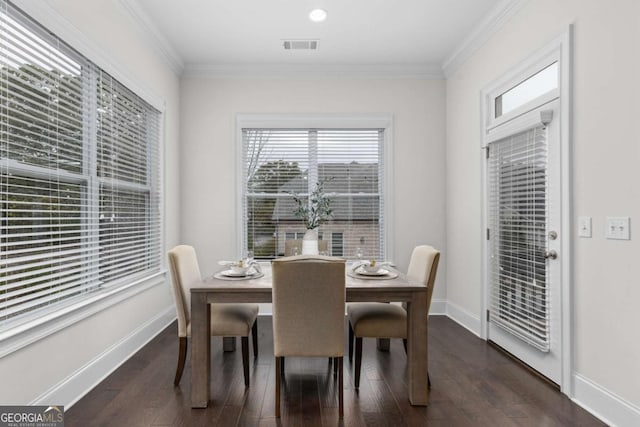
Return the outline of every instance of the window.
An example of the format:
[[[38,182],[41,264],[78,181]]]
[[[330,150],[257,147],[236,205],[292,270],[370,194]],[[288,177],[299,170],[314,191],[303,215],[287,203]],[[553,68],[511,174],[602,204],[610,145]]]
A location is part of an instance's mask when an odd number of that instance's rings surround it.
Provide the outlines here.
[[[556,61],[550,65],[509,89],[495,98],[495,119],[512,111],[517,108],[553,90],[558,88],[558,62]]]
[[[332,233],[331,244],[331,255],[336,256],[344,256],[344,248],[343,241],[344,235],[340,232],[335,232],[337,233]]]
[[[331,240],[332,254],[353,258],[362,240],[367,244],[361,248],[365,257],[385,258],[384,183],[384,128],[349,129],[331,128],[307,128],[291,129],[253,128],[243,127],[242,132],[243,174],[242,201],[243,225],[242,250],[253,250],[256,258],[271,259],[284,254],[284,241],[293,237],[300,238],[303,231],[301,220],[293,215],[295,205],[291,194],[308,195],[319,181],[324,183],[325,192],[330,195],[333,214],[331,221],[319,227],[319,235]]]
[[[304,233],[305,232],[286,232],[285,235],[285,240],[295,240],[303,237]]]
[[[0,329],[41,314],[40,309],[54,311],[64,303],[72,303],[88,293],[145,278],[160,271],[161,261],[160,175],[159,156],[160,113],[108,74],[29,18],[8,2],[0,1],[0,194]]]

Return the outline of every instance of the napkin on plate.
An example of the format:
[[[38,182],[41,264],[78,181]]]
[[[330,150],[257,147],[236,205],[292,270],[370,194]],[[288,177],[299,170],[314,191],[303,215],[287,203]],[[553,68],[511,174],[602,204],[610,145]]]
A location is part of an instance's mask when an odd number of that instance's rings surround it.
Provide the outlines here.
[[[355,273],[357,269],[362,266],[369,265],[369,261],[356,261],[352,267],[351,271]],[[377,262],[376,265],[381,268],[386,267],[388,267],[395,268],[395,264],[392,262],[387,261],[385,262]]]

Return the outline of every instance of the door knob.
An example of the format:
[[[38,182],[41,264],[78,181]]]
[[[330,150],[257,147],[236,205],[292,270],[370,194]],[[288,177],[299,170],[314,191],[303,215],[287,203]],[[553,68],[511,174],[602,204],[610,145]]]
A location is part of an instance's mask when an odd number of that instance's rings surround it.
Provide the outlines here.
[[[544,257],[547,259],[556,259],[557,257],[557,252],[554,250],[546,250],[544,254]]]

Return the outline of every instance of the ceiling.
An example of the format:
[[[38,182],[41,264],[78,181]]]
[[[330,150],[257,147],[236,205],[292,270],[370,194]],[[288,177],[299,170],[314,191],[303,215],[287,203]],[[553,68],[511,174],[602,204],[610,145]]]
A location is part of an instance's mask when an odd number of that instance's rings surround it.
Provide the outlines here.
[[[441,71],[443,63],[464,43],[478,26],[508,2],[503,0],[227,0],[120,0],[163,46],[164,51],[183,69],[197,69],[292,67],[342,67],[387,66]],[[317,50],[285,50],[282,43],[286,39],[319,39]],[[313,23],[308,18],[308,12],[317,6],[327,9],[328,17],[324,23]]]

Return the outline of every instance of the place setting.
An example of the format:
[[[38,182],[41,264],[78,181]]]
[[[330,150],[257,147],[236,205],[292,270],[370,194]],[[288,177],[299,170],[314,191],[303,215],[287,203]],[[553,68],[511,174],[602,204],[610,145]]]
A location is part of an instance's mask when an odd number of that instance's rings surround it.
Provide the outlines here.
[[[347,274],[351,277],[361,279],[378,279],[376,280],[385,279],[393,279],[398,277],[398,272],[393,267],[392,263],[388,262],[380,262],[373,259],[365,261],[360,260],[355,262],[353,266],[348,270]],[[358,251],[358,258],[362,258],[360,251]]]
[[[214,274],[214,278],[224,280],[231,280],[231,281],[256,279],[264,276],[260,264],[254,260],[252,252],[249,252],[245,258],[240,259],[237,261],[219,261],[218,264],[224,267],[224,269]]]

